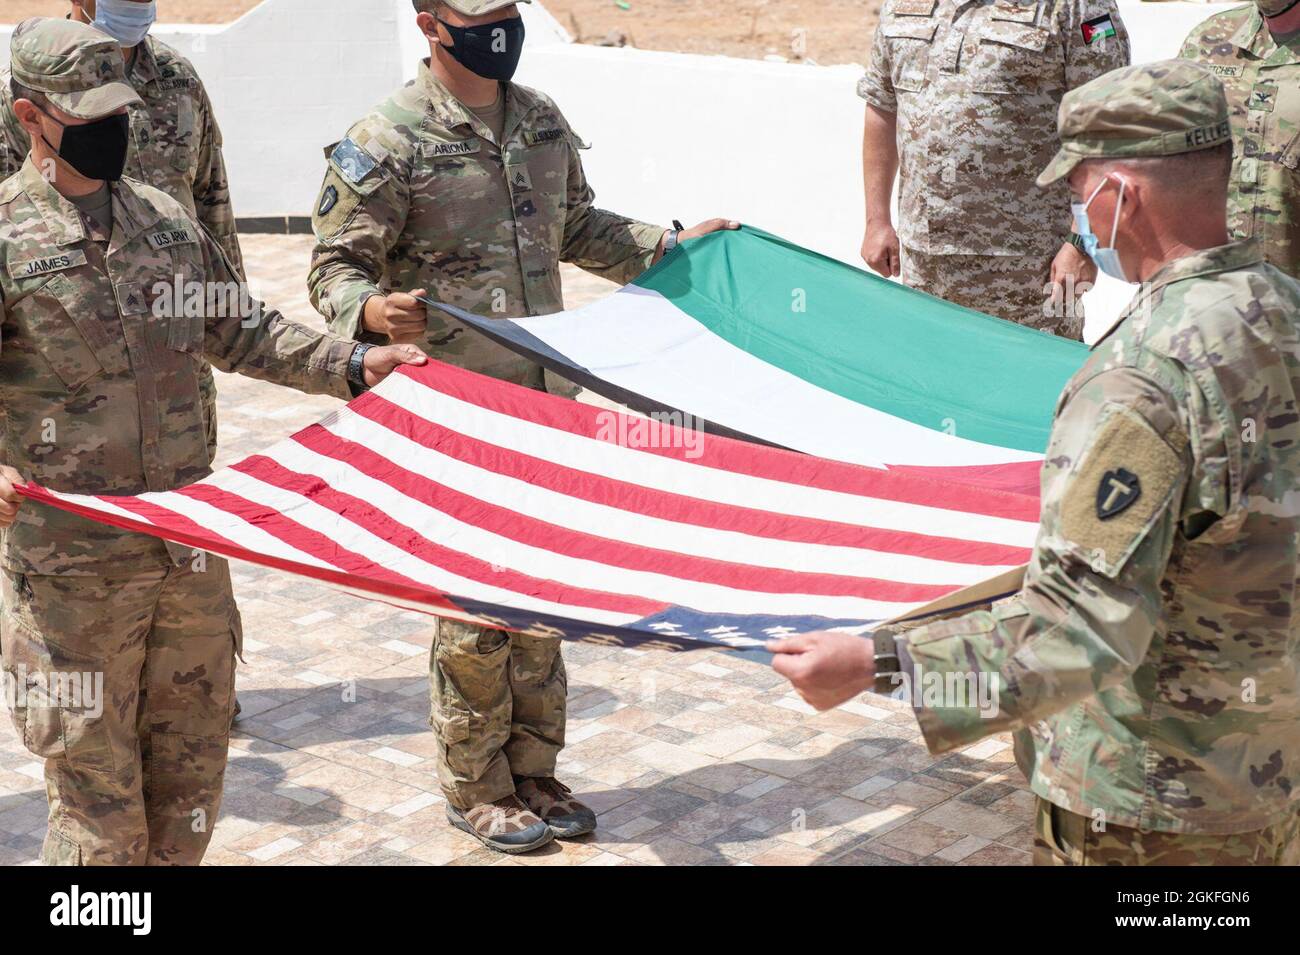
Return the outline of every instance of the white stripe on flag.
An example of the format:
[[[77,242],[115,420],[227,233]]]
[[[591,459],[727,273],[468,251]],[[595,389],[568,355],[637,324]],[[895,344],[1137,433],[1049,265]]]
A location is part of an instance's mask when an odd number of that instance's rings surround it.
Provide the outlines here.
[[[1034,543],[1037,523],[855,495],[715,469],[590,438],[524,420],[465,401],[426,386],[406,376],[393,375],[380,386],[382,395],[405,411],[452,430],[522,453],[582,471],[661,490],[737,507],[756,507],[769,511],[888,530],[931,533],[939,536],[1028,548]],[[340,420],[356,414],[347,408],[339,416]]]
[[[347,415],[326,426],[331,433],[371,449],[385,449],[385,456],[408,470],[479,500],[594,537],[739,564],[923,584],[965,586],[1011,568],[983,566],[849,547],[787,541],[681,523],[576,498],[474,465],[420,445],[360,415]],[[318,463],[319,456],[292,441],[273,450],[275,459],[294,470],[353,486],[355,476],[344,477]],[[409,526],[421,528],[451,519],[420,504],[421,510],[400,519]],[[360,496],[374,502],[378,488]]]
[[[888,465],[980,465],[1039,460],[1042,455],[972,441],[902,419],[824,390],[727,342],[657,292],[631,285],[600,301],[565,313],[514,320],[516,324],[597,376],[629,391],[649,397],[750,435],[799,435],[798,451],[874,467]],[[870,443],[859,438],[870,434]]]
[[[852,619],[883,619],[913,604],[842,596],[758,593],[649,572],[625,569],[525,545],[451,519],[404,496],[341,461],[317,456],[316,474],[336,489],[344,488],[443,546],[536,578],[614,594],[636,595],[705,612],[786,615],[814,615]],[[222,470],[205,482],[245,498],[330,538],[338,546],[376,564],[450,594],[562,615],[572,615],[578,608],[539,599],[461,577],[402,550],[350,520],[300,495],[233,470]],[[581,607],[581,616],[608,624],[628,622],[634,617]]]

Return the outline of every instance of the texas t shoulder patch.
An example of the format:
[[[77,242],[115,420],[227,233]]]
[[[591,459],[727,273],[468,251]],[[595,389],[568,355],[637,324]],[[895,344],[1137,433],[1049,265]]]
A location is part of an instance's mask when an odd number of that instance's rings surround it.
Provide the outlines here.
[[[1099,520],[1107,520],[1117,516],[1138,500],[1141,494],[1140,478],[1125,468],[1121,467],[1111,470],[1107,470],[1101,477],[1096,496],[1096,512]]]
[[[1186,439],[1180,433],[1166,440],[1141,415],[1125,406],[1111,403],[1104,406],[1100,420],[1069,479],[1060,503],[1060,534],[1095,572],[1115,577],[1169,505],[1186,469],[1182,454]]]

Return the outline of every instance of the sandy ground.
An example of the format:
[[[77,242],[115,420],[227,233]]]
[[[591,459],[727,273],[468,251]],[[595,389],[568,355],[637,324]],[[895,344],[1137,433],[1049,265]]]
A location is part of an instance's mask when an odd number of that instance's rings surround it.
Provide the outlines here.
[[[547,0],[545,6],[580,42],[626,44],[648,49],[760,58],[777,54],[793,60],[805,59],[821,64],[864,63],[883,0],[739,0],[726,6],[700,0]],[[159,16],[162,22],[222,23],[231,21],[256,6],[259,0],[158,0]],[[0,21],[13,22],[35,15],[61,15],[69,6],[59,0],[6,0]]]

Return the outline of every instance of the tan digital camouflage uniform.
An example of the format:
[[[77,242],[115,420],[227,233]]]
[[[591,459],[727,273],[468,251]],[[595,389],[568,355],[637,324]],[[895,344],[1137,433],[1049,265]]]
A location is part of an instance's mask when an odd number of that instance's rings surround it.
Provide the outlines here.
[[[1229,204],[1229,226],[1235,238],[1257,237],[1269,263],[1300,278],[1300,38],[1281,46],[1274,40],[1255,5],[1247,5],[1214,15],[1194,29],[1185,42],[1181,55],[1210,67],[1223,83],[1229,102],[1234,144],[1234,161]]]
[[[508,318],[563,310],[559,266],[564,260],[624,284],[649,266],[664,229],[596,209],[578,151],[585,148],[554,104],[543,94],[512,83],[506,84],[505,143],[440,85],[423,62],[417,77],[353,127],[333,149],[313,219],[317,240],[309,282],[311,299],[336,333],[370,342],[383,340],[361,330],[362,307],[371,295],[426,288],[432,298],[490,317]],[[514,793],[513,776],[550,776],[564,741],[566,680],[558,641],[439,620],[431,656],[431,720],[440,744],[439,779],[450,803],[464,810]],[[494,377],[541,389],[546,384],[541,368],[434,310],[423,347],[432,357]],[[572,391],[568,384],[554,379],[550,390]]]
[[[211,461],[200,384],[204,356],[219,368],[346,399],[346,365],[356,345],[295,326],[270,309],[249,321],[214,298],[240,281],[220,247],[179,204],[151,187],[127,179],[113,185],[113,237],[93,231],[72,203],[60,196],[30,162],[0,187],[0,458],[30,480],[64,492],[129,494],[172,489],[208,475]],[[46,759],[50,814],[46,861],[197,863],[204,853],[218,807],[231,712],[233,660],[241,633],[224,561],[29,503],[0,541],[4,572],[3,659],[7,678],[38,682],[52,671],[103,672],[109,705],[97,719],[61,706],[16,709],[13,718],[27,748]],[[197,311],[169,307],[176,275],[212,291]]]
[[[206,90],[190,62],[170,47],[150,36],[137,47],[126,77],[143,102],[131,108],[131,147],[125,174],[152,185],[182,204],[218,240],[236,270],[242,275],[242,258],[223,156],[221,135]],[[0,181],[18,172],[29,149],[28,137],[15,117],[7,67],[0,74]],[[209,427],[208,437],[215,456],[218,429],[216,384],[210,368],[205,361],[202,372],[202,391]]]
[[[1300,694],[1300,654],[1294,584],[1300,565],[1300,514],[1294,506],[1300,427],[1296,413],[1300,368],[1294,319],[1300,308],[1300,285],[1263,262],[1257,244],[1245,241],[1197,253],[1169,263],[1148,282],[1061,396],[1043,470],[1041,526],[1022,592],[1003,606],[908,632],[899,638],[905,672],[997,674],[1001,687],[994,713],[953,705],[924,706],[916,712],[929,747],[941,752],[996,732],[1017,729],[1017,757],[1038,796],[1085,817],[1100,810],[1107,825],[1186,834],[1225,834],[1264,829],[1294,816],[1300,802]]]
[[[1038,0],[962,3],[955,0],[887,0],[858,92],[870,106],[896,115],[900,181],[898,233],[902,247],[902,280],[912,286],[999,317],[1077,338],[1083,324],[1079,316],[1045,315],[1043,306],[1052,260],[1070,233],[1069,198],[1064,186],[1036,190],[1033,180],[1055,150],[1056,111],[1065,92],[1130,61],[1129,41],[1114,0]],[[937,275],[946,279],[938,289],[930,282]],[[1112,24],[1114,35],[1107,36],[1103,20]]]

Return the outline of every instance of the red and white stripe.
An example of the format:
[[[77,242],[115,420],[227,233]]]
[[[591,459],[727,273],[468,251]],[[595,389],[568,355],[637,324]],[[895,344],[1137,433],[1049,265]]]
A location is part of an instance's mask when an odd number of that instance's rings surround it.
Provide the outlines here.
[[[895,616],[961,587],[986,579],[1027,561],[1037,525],[1037,498],[997,488],[997,481],[944,480],[938,471],[872,469],[707,435],[667,448],[633,448],[602,440],[611,413],[434,363],[407,368],[325,420],[197,484],[174,491],[129,497],[74,495],[31,486],[23,491],[33,498],[119,526],[289,571],[440,615],[464,617],[456,597],[606,627],[625,626],[673,605],[714,613],[877,620]]]

